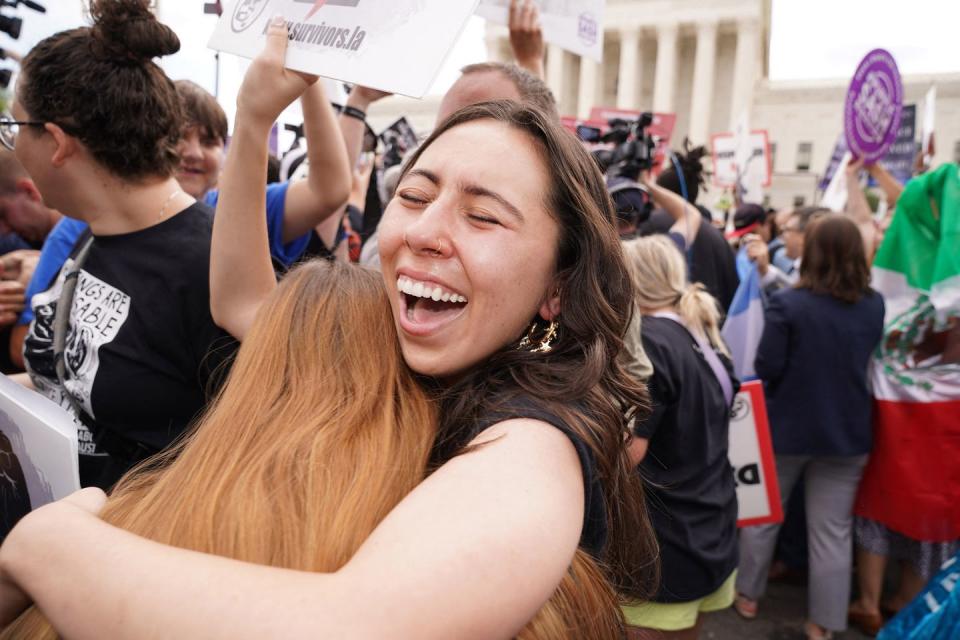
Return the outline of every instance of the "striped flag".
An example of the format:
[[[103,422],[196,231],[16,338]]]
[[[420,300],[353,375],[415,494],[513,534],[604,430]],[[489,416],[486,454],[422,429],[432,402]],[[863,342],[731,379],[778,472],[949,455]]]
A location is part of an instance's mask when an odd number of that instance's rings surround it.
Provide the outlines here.
[[[757,268],[747,257],[745,247],[741,247],[736,260],[740,283],[734,297],[721,333],[731,352],[737,377],[742,381],[756,379],[754,361],[764,326],[764,318],[761,295],[760,278]]]
[[[896,212],[873,264],[873,286],[885,296],[886,314],[883,340],[875,355],[871,376],[875,401],[875,444],[858,499],[857,512],[919,541],[944,541],[960,538],[960,166],[949,164],[909,181],[898,203]]]

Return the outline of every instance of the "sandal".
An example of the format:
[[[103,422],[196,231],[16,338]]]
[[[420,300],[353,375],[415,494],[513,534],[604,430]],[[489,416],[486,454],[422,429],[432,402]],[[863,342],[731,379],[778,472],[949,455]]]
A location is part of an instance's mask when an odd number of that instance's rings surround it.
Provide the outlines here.
[[[758,602],[738,593],[735,598],[733,605],[733,608],[740,617],[746,620],[752,620],[757,617],[758,609]]]
[[[829,630],[824,630],[814,623],[808,621],[803,625],[807,640],[833,640],[833,632]]]

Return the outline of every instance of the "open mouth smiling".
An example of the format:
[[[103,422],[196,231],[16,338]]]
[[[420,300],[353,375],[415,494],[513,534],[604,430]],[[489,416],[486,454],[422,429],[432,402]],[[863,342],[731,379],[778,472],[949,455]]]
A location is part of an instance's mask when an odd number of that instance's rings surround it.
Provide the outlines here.
[[[421,281],[402,275],[397,278],[397,290],[399,294],[400,310],[400,322],[403,330],[413,335],[425,336],[434,333],[460,316],[468,304],[468,299],[460,293],[434,283]]]

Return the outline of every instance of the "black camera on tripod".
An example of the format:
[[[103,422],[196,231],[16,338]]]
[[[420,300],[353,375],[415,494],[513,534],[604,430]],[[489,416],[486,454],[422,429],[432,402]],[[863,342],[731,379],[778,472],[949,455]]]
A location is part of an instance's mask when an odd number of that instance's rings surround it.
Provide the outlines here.
[[[13,39],[18,39],[21,33],[23,23],[23,19],[17,16],[9,16],[0,14],[0,32],[4,33]],[[45,7],[32,0],[0,0],[0,7],[11,7],[15,8],[21,5],[38,12],[45,13],[46,11]],[[0,88],[7,88],[10,83],[13,71],[10,68],[0,69]],[[12,52],[8,52],[4,49],[0,49],[0,59],[5,59],[9,56],[19,62],[19,57]]]
[[[657,141],[648,130],[653,121],[653,114],[645,111],[634,121],[619,118],[608,120],[609,130],[601,135],[598,129],[586,127],[596,132],[596,136],[590,136],[587,131],[578,129],[578,134],[584,141],[611,144],[616,145],[609,149],[597,149],[592,152],[595,159],[603,172],[636,179],[641,171],[651,169],[654,163]],[[588,137],[593,137],[591,141]]]
[[[5,33],[14,39],[18,39],[20,35],[22,27],[23,19],[16,16],[12,16],[0,15],[0,32]],[[0,6],[11,7],[16,7],[22,4],[26,7],[41,13],[46,13],[46,8],[32,0],[0,0]]]

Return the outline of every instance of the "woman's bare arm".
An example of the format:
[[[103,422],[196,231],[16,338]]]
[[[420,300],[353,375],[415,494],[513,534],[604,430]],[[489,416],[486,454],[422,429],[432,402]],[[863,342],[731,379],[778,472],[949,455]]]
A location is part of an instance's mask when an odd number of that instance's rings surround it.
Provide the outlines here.
[[[304,129],[310,170],[305,180],[298,180],[290,183],[286,196],[283,229],[283,243],[290,242],[307,233],[318,224],[332,217],[341,210],[349,194],[353,166],[349,162],[343,137],[321,82],[315,82],[306,88],[301,97],[304,119]]]
[[[884,192],[889,209],[894,209],[898,200],[904,189],[903,185],[879,163],[875,163],[867,166],[867,170],[876,181]]]
[[[566,571],[577,546],[583,519],[584,490],[578,457],[568,438],[552,426],[532,420],[511,420],[490,428],[475,441],[480,447],[443,465],[397,506],[377,528],[345,567],[335,574],[316,574],[264,567],[161,545],[109,526],[67,500],[34,511],[15,528],[0,551],[0,611],[8,616],[24,603],[21,591],[36,603],[65,638],[100,638],[108,628],[112,638],[302,638],[488,639],[513,637],[548,599]]]
[[[865,194],[859,183],[860,172],[864,167],[862,159],[854,159],[844,167],[847,189],[847,203],[845,209],[846,214],[857,226],[860,232],[868,262],[872,262],[873,249],[876,244],[877,228]]]
[[[683,235],[687,247],[691,247],[696,237],[703,219],[702,214],[691,204],[675,193],[658,185],[651,177],[649,172],[642,172],[640,181],[648,191],[655,204],[666,211],[676,221],[669,231]]]
[[[269,131],[281,111],[300,95],[316,79],[284,68],[287,34],[285,25],[271,24],[266,48],[252,63],[240,89],[234,133],[220,180],[220,194],[214,220],[210,267],[211,315],[219,326],[241,340],[251,325],[261,304],[277,286],[270,255],[265,204],[266,187],[263,177],[266,173]]]

